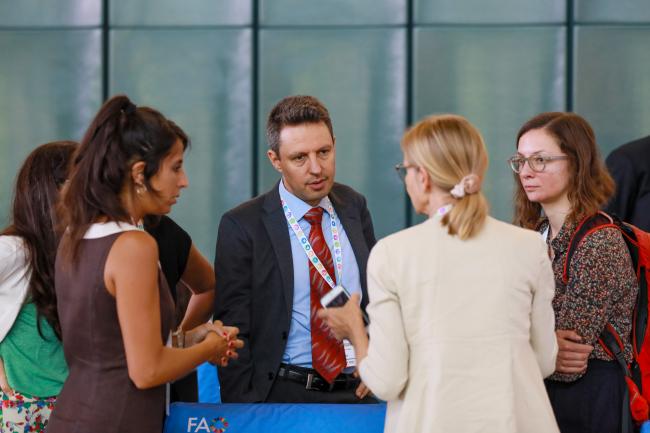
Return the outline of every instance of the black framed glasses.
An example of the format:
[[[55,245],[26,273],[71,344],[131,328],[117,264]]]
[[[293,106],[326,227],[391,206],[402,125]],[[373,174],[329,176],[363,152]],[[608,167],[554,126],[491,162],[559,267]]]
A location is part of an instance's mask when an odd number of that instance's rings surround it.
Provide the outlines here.
[[[527,162],[532,171],[536,172],[540,172],[544,171],[547,163],[558,160],[563,160],[568,159],[567,155],[548,156],[540,155],[532,155],[526,158],[521,156],[516,155],[508,159],[509,164],[511,169],[516,173],[520,173],[523,168],[524,164]]]
[[[417,166],[407,164],[399,163],[394,166],[394,167],[399,178],[403,181],[405,180],[406,175],[409,168],[417,168]]]

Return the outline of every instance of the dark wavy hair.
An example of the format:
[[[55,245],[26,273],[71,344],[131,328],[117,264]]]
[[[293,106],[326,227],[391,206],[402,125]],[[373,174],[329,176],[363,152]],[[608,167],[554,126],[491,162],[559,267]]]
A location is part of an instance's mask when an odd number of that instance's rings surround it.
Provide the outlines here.
[[[61,221],[66,230],[66,235],[62,240],[62,256],[65,262],[71,263],[76,260],[81,239],[91,224],[104,217],[111,221],[131,221],[120,200],[120,193],[125,186],[133,189],[135,185],[129,180],[130,170],[133,164],[140,161],[144,161],[144,183],[150,191],[155,192],[150,183],[150,179],[158,172],[161,162],[170,152],[177,139],[182,142],[184,150],[189,146],[189,139],[182,129],[155,109],[148,107],[136,107],[126,95],[117,95],[106,101],[95,116],[84,136],[75,157],[70,179],[63,193],[60,209]]]
[[[610,198],[614,194],[615,184],[606,168],[598,149],[594,132],[589,123],[583,118],[575,113],[565,112],[545,112],[537,115],[529,120],[522,126],[517,135],[516,146],[523,135],[530,130],[541,129],[551,135],[556,141],[562,152],[568,156],[570,177],[569,183],[568,198],[571,205],[571,211],[567,217],[569,221],[577,222],[599,210]],[[535,229],[541,221],[541,204],[529,201],[517,174],[515,172],[515,192],[514,196],[515,212],[514,223],[525,228]]]
[[[60,340],[61,331],[56,306],[56,296],[54,288],[54,263],[59,237],[57,230],[55,206],[59,196],[59,191],[66,180],[71,159],[77,143],[70,141],[58,141],[41,145],[29,154],[17,175],[10,224],[0,234],[22,237],[27,255],[27,273],[30,277],[28,289],[28,299],[36,306],[38,332],[43,337],[40,325],[41,317],[46,319]]]

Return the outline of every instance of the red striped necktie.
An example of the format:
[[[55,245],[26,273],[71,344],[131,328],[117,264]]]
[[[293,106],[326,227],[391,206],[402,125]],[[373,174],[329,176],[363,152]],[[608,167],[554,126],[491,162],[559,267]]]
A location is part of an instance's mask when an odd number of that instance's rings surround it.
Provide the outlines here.
[[[346,359],[343,344],[333,337],[324,321],[317,317],[317,312],[321,307],[320,298],[332,289],[311,263],[309,266],[310,286],[310,322],[312,346],[312,366],[327,382],[332,383],[346,366]],[[323,212],[323,208],[317,207],[309,210],[303,217],[311,226],[308,239],[313,250],[331,277],[336,280],[332,256],[324,237],[321,224]]]

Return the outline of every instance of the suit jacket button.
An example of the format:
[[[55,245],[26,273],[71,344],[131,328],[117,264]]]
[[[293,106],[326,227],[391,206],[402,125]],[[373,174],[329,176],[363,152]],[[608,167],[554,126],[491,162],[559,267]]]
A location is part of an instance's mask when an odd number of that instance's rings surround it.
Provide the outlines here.
[[[268,378],[269,380],[273,380],[274,376],[275,375],[271,372],[268,373]]]
[[[287,336],[288,338],[287,332],[282,332],[282,338],[283,340],[287,340]]]

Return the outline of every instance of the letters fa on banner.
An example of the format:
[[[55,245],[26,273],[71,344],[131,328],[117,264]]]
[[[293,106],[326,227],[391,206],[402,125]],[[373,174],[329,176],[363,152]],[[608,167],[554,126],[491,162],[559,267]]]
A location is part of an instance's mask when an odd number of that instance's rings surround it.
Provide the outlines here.
[[[187,433],[198,433],[202,432],[211,433],[224,433],[229,425],[225,418],[221,417],[212,418],[209,422],[205,417],[197,418],[199,417],[189,417],[187,425]]]

